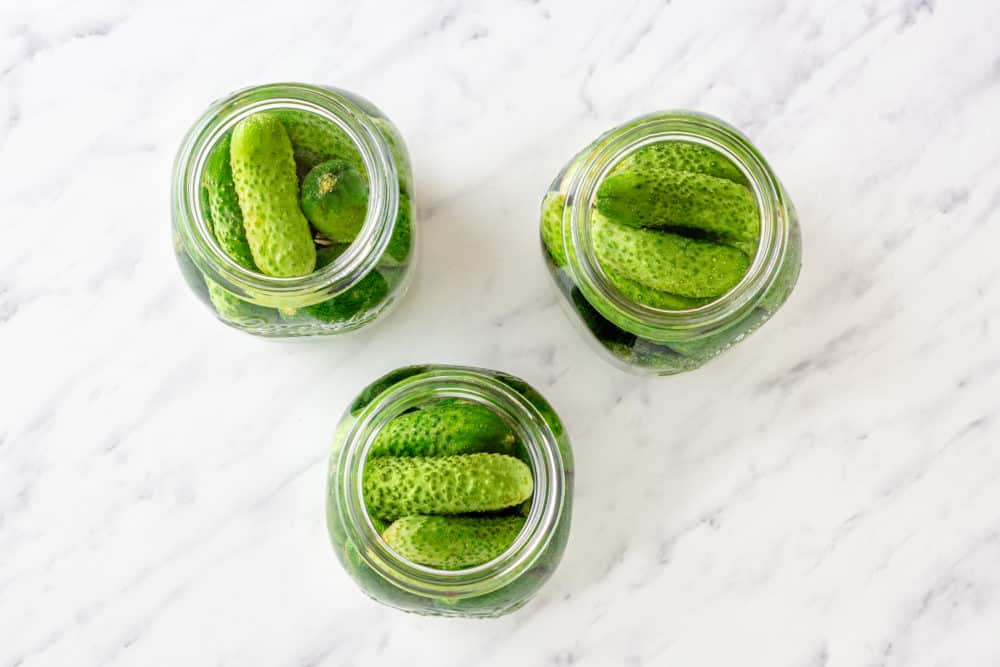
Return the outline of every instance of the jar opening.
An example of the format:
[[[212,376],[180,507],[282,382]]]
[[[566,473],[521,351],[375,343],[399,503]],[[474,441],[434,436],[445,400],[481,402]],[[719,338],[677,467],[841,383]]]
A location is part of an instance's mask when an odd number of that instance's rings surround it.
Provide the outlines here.
[[[581,156],[571,176],[563,212],[562,231],[569,267],[586,298],[602,315],[636,335],[660,341],[681,340],[710,334],[741,318],[756,305],[774,281],[788,244],[788,223],[783,192],[772,172],[760,154],[744,136],[723,122],[707,116],[686,112],[648,115],[612,130],[601,137]],[[628,298],[611,282],[596,256],[591,230],[598,189],[618,165],[642,148],[663,142],[684,142],[701,145],[719,155],[739,171],[756,204],[760,228],[758,245],[742,278],[724,294],[700,306],[683,309],[659,308]]]
[[[379,396],[360,413],[344,439],[336,464],[340,476],[331,492],[340,494],[340,520],[358,538],[360,556],[371,569],[401,589],[422,596],[465,597],[483,595],[508,584],[531,568],[544,552],[552,538],[561,516],[565,489],[562,460],[556,439],[541,414],[526,399],[503,383],[470,370],[451,368],[431,374],[415,375],[398,383]],[[426,566],[408,560],[393,550],[377,531],[368,513],[363,496],[362,479],[369,452],[378,434],[391,419],[407,411],[442,399],[457,399],[482,405],[490,409],[511,427],[526,454],[534,479],[531,507],[522,529],[504,552],[488,562],[462,569],[448,570]]]
[[[265,306],[294,308],[314,304],[347,290],[359,281],[373,268],[389,243],[397,217],[399,202],[397,168],[386,140],[372,120],[353,103],[334,91],[304,84],[271,84],[242,90],[212,104],[184,138],[175,163],[173,197],[184,248],[198,268],[208,277],[245,300]],[[241,120],[255,113],[287,110],[310,114],[338,128],[352,143],[365,167],[368,184],[368,205],[364,221],[357,236],[335,260],[307,275],[285,278],[268,276],[241,266],[224,251],[211,232],[199,193],[208,157],[219,142]]]

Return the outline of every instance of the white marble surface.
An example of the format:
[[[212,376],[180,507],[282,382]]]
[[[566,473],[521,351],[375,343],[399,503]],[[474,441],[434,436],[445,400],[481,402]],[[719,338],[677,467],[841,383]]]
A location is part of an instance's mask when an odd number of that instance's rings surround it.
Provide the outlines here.
[[[997,665],[1000,657],[1000,3],[989,1],[693,0],[649,3],[511,2],[86,2],[7,0],[0,9],[0,667],[56,665],[475,665]],[[219,326],[184,287],[170,250],[167,182],[180,135],[210,100],[240,86],[279,80],[325,81],[365,94],[398,122],[413,152],[423,233],[418,277],[404,306],[365,335],[299,344],[263,342]],[[336,418],[359,387],[392,367],[425,360],[497,367],[521,375],[547,393],[568,424],[578,459],[575,523],[564,564],[536,600],[514,616],[491,622],[417,618],[377,606],[357,591],[328,548],[322,513],[326,448]],[[599,361],[560,312],[536,247],[536,211],[541,195],[564,159],[601,131],[642,112],[671,107],[705,109],[742,127],[769,157],[799,207],[804,239],[804,269],[797,291],[772,323],[722,359],[688,376],[644,381]]]

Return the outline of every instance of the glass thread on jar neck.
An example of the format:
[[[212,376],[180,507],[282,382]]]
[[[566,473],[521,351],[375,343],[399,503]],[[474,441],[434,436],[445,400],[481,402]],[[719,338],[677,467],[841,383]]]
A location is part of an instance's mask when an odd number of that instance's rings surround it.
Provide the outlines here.
[[[782,188],[761,155],[743,135],[718,119],[690,112],[665,112],[646,115],[606,132],[580,154],[586,157],[572,168],[563,212],[562,231],[568,265],[588,302],[612,322],[626,321],[631,333],[655,340],[682,340],[705,335],[724,328],[750,311],[773,283],[788,245],[789,222]],[[597,260],[591,239],[591,219],[593,202],[599,185],[620,161],[641,147],[662,141],[683,141],[697,143],[717,151],[732,162],[746,176],[760,213],[761,234],[758,248],[747,271],[737,285],[714,301],[693,309],[672,311],[654,308],[625,298],[607,279]]]
[[[368,115],[339,93],[329,89],[299,83],[283,83],[245,88],[213,103],[186,135],[174,164],[173,206],[186,251],[200,270],[210,279],[251,302],[274,307],[310,305],[349,289],[374,268],[378,259],[388,246],[397,218],[399,200],[397,167],[387,142]],[[267,276],[241,266],[226,254],[210,232],[200,201],[199,190],[208,156],[219,140],[241,120],[256,112],[290,109],[315,114],[336,126],[353,142],[365,165],[369,187],[368,210],[358,236],[336,260],[308,275],[284,278]]]
[[[420,596],[472,597],[486,594],[507,585],[529,570],[549,545],[562,514],[565,489],[562,458],[557,440],[541,414],[522,396],[502,382],[482,375],[474,369],[453,367],[438,369],[410,377],[393,386],[365,407],[346,435],[334,466],[340,476],[335,486],[339,495],[340,521],[359,541],[359,554],[369,567],[401,589]],[[389,420],[406,410],[443,398],[457,398],[477,402],[497,411],[512,427],[529,455],[534,482],[531,508],[521,532],[507,550],[487,563],[459,570],[441,570],[408,561],[393,551],[377,532],[365,508],[362,485],[364,464],[376,436]]]

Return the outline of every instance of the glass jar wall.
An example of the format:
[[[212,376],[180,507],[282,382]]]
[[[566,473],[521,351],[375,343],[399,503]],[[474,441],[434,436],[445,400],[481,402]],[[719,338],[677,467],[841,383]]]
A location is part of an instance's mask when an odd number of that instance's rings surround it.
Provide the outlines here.
[[[496,617],[523,606],[552,574],[562,556],[568,536],[573,494],[573,463],[569,441],[560,420],[546,400],[528,384],[502,372],[464,367],[425,365],[401,368],[384,376],[362,390],[339,422],[330,461],[327,495],[328,528],[333,547],[344,568],[368,596],[381,603],[410,612],[441,616]]]
[[[695,112],[666,112],[646,115],[608,131],[573,158],[556,177],[542,203],[541,234],[543,254],[572,318],[601,354],[624,369],[642,373],[668,375],[695,369],[734,345],[769,319],[789,297],[799,274],[801,249],[798,221],[790,199],[766,161],[746,137],[723,121]]]
[[[172,190],[173,245],[183,274],[191,288],[221,322],[254,335],[276,337],[340,334],[363,327],[386,313],[404,295],[413,269],[416,227],[411,168],[405,145],[395,126],[373,104],[344,90],[301,84],[271,84],[240,90],[212,104],[187,133],[175,160]]]

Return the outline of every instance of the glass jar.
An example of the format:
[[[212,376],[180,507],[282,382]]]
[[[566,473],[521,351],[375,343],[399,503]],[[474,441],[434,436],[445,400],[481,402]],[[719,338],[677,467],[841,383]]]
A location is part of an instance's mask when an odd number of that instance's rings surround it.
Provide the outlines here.
[[[402,610],[427,615],[475,617],[496,617],[518,609],[534,595],[554,571],[565,548],[570,524],[573,488],[573,463],[569,441],[559,418],[545,399],[524,381],[501,372],[457,366],[425,365],[406,367],[393,371],[367,386],[352,403],[338,425],[330,461],[327,495],[327,517],[329,534],[336,553],[348,573],[371,599]],[[379,431],[394,417],[445,398],[475,402],[492,410],[512,428],[519,444],[519,456],[532,470],[535,486],[523,528],[510,546],[493,560],[470,568],[455,570],[438,569],[414,563],[397,554],[380,535],[366,509],[362,487],[363,473],[369,451]]]
[[[789,297],[797,279],[801,261],[800,229],[792,202],[769,165],[746,137],[721,120],[695,112],[683,111],[648,114],[606,132],[572,159],[557,176],[543,202],[541,228],[543,254],[572,318],[604,355],[625,370],[665,376],[695,369],[734,345],[768,320]],[[621,161],[638,149],[660,141],[680,141],[700,144],[717,152],[739,170],[756,203],[761,220],[758,246],[742,279],[726,293],[697,307],[681,310],[658,309],[629,298],[614,287],[596,257],[590,228],[599,186]]]
[[[344,90],[294,83],[256,86],[241,90],[213,103],[188,131],[175,160],[172,187],[172,214],[174,249],[183,274],[190,287],[223,323],[258,336],[281,337],[339,334],[363,327],[386,313],[405,294],[414,264],[415,228],[411,168],[405,145],[396,127],[371,103]],[[354,241],[337,244],[310,230],[325,262],[317,262],[316,271],[298,277],[275,277],[244,266],[224,251],[211,224],[206,168],[214,150],[240,120],[261,112],[276,113],[283,119],[294,118],[308,131],[319,123],[327,138],[331,133],[345,154],[349,153],[368,186],[366,211]],[[299,179],[315,163],[331,159],[332,154],[300,152],[292,136]]]

